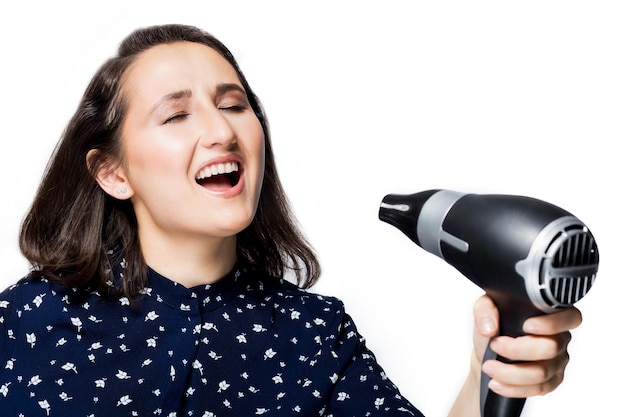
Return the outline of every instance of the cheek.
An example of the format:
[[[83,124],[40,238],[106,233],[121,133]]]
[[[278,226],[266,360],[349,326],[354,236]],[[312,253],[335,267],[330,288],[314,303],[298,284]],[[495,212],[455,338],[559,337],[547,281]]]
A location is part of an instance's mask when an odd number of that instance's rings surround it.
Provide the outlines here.
[[[181,171],[186,172],[186,167],[185,162],[188,162],[190,157],[188,147],[184,146],[181,142],[159,137],[159,135],[139,135],[129,138],[125,143],[125,164],[128,168],[129,178],[145,182],[159,178],[162,180],[171,173]]]

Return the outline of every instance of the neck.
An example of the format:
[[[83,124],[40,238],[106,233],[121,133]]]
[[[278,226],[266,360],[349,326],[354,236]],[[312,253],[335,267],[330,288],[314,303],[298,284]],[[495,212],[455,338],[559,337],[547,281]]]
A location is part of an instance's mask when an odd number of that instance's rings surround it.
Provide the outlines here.
[[[231,271],[236,262],[236,236],[207,239],[201,241],[167,238],[169,239],[151,237],[142,240],[140,234],[141,250],[147,265],[160,274],[188,288],[199,285],[214,283]]]

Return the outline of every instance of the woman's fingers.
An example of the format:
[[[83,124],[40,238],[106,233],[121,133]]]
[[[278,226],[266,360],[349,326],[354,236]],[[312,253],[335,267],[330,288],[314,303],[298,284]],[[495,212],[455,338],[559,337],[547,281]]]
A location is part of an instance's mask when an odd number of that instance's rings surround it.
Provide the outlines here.
[[[523,330],[528,334],[541,335],[552,335],[568,331],[577,328],[582,322],[582,314],[578,309],[572,306],[554,313],[532,317],[526,320],[523,326]]]
[[[504,336],[494,338],[490,345],[492,350],[497,354],[512,361],[542,361],[555,359],[566,353],[567,347],[571,339],[571,334],[566,332],[551,336],[523,336],[515,338]]]
[[[506,397],[528,397],[547,394],[557,388],[563,382],[565,369],[570,357],[566,354],[549,361],[538,361],[521,363],[509,364],[493,360],[489,360],[483,364],[483,371],[492,378],[489,384],[490,389],[499,394]]]

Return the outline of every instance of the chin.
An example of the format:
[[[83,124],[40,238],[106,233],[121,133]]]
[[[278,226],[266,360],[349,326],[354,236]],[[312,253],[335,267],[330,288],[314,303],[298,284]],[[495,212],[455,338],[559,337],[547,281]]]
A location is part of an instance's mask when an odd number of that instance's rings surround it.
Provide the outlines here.
[[[222,233],[219,233],[224,237],[237,235],[244,230],[251,224],[254,217],[254,213],[251,214],[253,215],[239,216],[233,218],[230,216],[226,216],[220,220],[218,228],[221,229]],[[230,217],[232,218],[225,218]]]

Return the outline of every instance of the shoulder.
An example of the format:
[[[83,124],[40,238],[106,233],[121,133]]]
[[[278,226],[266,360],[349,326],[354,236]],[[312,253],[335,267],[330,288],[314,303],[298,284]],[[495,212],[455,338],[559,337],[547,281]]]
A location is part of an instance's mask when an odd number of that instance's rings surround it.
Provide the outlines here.
[[[283,300],[287,303],[292,302],[299,304],[305,304],[310,307],[326,311],[337,309],[343,310],[344,306],[343,302],[339,299],[333,296],[320,294],[310,290],[299,287],[287,279],[276,277],[255,271],[249,274],[247,278],[248,284],[265,295],[274,297],[278,300]]]
[[[4,289],[0,294],[0,299],[4,299],[19,296],[27,296],[31,294],[44,292],[45,293],[49,292],[53,294],[62,293],[66,293],[72,289],[63,285],[54,283],[45,278],[34,278],[28,275],[27,275]]]
[[[284,278],[280,278],[257,272],[249,273],[248,279],[249,285],[254,288],[268,300],[273,300],[275,309],[290,312],[294,317],[304,313],[311,316],[315,325],[337,323],[337,325],[345,319],[346,313],[343,301],[338,298],[333,296],[320,294],[313,291],[301,288]]]
[[[36,292],[36,286],[35,281],[27,277],[25,277],[5,288],[0,294],[0,316],[5,312],[13,309],[15,305],[19,304],[21,299],[31,293]]]
[[[26,323],[26,327],[31,328],[33,323],[39,325],[33,314],[28,314],[34,311],[38,311],[45,300],[54,298],[52,286],[46,280],[34,280],[30,278],[24,278],[4,289],[0,294],[0,361],[3,357],[2,354],[7,354],[11,351],[12,341],[16,341],[20,334],[20,329],[24,328]],[[44,311],[44,314],[48,315],[49,311]]]
[[[38,316],[34,319],[37,320],[40,315],[26,314],[37,311],[48,315],[51,311],[58,310],[67,304],[71,296],[72,289],[63,285],[53,283],[44,278],[32,278],[27,276],[6,288],[0,294],[0,316],[4,322],[16,319],[22,320],[32,316]]]

